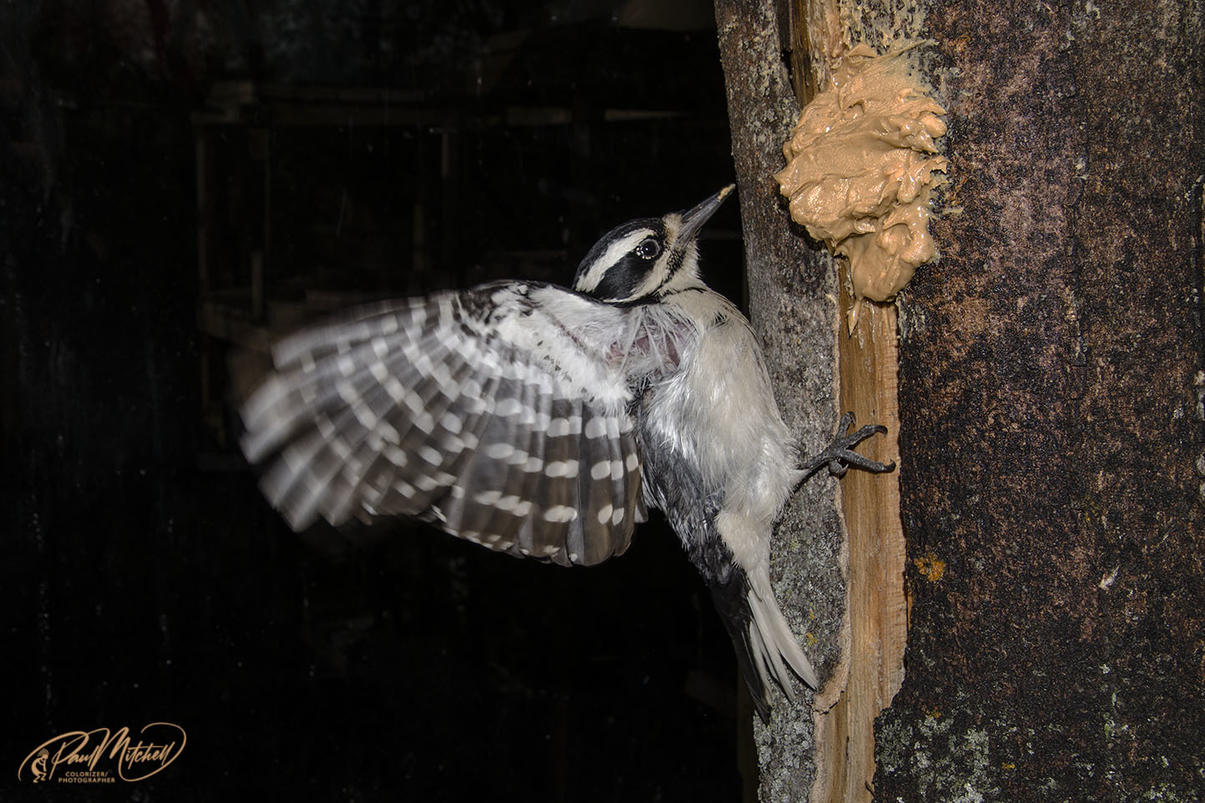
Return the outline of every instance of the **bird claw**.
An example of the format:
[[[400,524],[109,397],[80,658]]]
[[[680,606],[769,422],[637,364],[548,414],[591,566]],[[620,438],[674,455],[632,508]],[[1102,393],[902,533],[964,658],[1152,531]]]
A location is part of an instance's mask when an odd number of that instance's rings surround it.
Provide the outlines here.
[[[854,422],[854,414],[848,411],[842,417],[838,427],[838,434],[830,444],[820,453],[801,466],[806,478],[827,464],[830,474],[842,478],[850,466],[874,473],[894,471],[895,465],[894,461],[885,463],[873,460],[853,450],[858,444],[876,434],[883,434],[887,432],[886,426],[875,424],[865,425],[853,432],[848,431]]]

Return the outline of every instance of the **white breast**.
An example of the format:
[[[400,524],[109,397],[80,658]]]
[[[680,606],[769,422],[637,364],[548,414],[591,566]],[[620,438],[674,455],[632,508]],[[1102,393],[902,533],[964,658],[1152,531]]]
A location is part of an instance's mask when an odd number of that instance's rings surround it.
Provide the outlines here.
[[[676,449],[693,465],[698,466],[707,490],[724,494],[722,508],[770,526],[794,484],[796,450],[775,403],[757,341],[743,315],[724,298],[708,289],[674,294],[665,303],[680,308],[701,332],[694,353],[684,359],[681,371],[654,387],[646,401],[650,427],[666,445]]]

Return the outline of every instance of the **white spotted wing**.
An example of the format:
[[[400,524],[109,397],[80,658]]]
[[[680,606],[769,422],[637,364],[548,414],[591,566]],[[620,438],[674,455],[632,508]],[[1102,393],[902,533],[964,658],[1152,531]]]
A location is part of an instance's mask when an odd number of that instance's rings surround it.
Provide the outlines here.
[[[608,306],[552,285],[501,283],[365,308],[342,321],[303,331],[280,342],[273,351],[276,370],[243,406],[244,452],[253,463],[272,458],[261,487],[294,529],[303,529],[320,517],[335,525],[357,518],[408,515],[430,520],[450,533],[498,550],[570,564],[592,565],[627,549],[635,522],[644,516],[639,458],[630,409],[633,390],[676,369],[690,328],[672,319],[655,319],[642,309]]]

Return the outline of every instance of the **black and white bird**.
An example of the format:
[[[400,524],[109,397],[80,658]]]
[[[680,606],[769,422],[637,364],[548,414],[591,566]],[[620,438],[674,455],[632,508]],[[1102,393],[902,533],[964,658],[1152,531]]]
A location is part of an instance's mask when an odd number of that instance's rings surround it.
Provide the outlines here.
[[[272,351],[276,369],[245,403],[243,450],[252,463],[272,458],[261,488],[295,530],[322,518],[333,524],[407,514],[432,522],[449,533],[498,551],[568,565],[592,565],[623,552],[648,508],[661,509],[708,586],[734,645],[755,705],[765,718],[770,677],[792,695],[788,666],[813,689],[818,678],[780,611],[768,575],[771,530],[790,492],[822,465],[839,474],[848,464],[875,471],[891,469],[851,451],[862,440],[883,429],[872,425],[839,437],[824,453],[802,465],[774,398],[757,340],[742,313],[699,278],[697,240],[700,228],[734,189],[731,185],[688,211],[626,222],[599,239],[577,269],[572,289],[536,282],[506,281],[363,308],[336,322],[302,331],[281,341]]]

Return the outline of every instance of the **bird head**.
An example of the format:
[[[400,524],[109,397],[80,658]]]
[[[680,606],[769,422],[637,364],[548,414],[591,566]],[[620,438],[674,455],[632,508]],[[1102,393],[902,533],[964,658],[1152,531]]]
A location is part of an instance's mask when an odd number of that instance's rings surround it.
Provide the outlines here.
[[[601,301],[618,304],[636,304],[654,302],[670,293],[699,284],[697,240],[700,229],[732,192],[735,185],[729,185],[687,211],[671,213],[659,218],[640,218],[621,224],[603,236],[590,250],[580,264],[574,278],[573,289]]]

